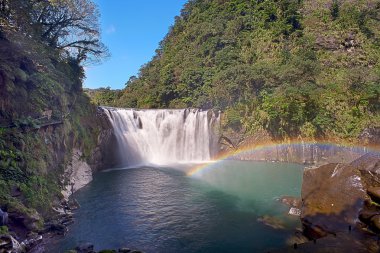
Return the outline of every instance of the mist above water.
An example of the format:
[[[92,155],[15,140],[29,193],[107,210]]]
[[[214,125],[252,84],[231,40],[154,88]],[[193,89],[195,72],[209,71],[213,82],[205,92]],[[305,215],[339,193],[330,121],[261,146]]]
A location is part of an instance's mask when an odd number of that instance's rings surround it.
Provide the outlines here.
[[[217,130],[220,120],[219,115],[210,110],[208,111],[203,111],[199,109],[163,110],[144,110],[112,108],[106,107],[104,110],[113,126],[115,135],[119,146],[120,165],[127,166],[156,165],[163,165],[179,163],[189,163],[210,161],[217,147]]]

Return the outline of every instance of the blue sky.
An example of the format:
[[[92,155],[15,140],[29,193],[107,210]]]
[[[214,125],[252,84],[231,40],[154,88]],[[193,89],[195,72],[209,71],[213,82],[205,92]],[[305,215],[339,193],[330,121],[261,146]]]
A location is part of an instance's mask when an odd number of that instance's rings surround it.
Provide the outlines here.
[[[138,71],[142,65],[148,62],[154,55],[159,43],[167,33],[169,28],[174,22],[174,17],[180,14],[180,11],[187,0],[93,0],[99,7],[101,15],[102,41],[109,49],[112,57],[98,65],[86,67],[86,79],[84,83],[84,87],[91,88],[105,87],[109,86],[114,89],[120,89],[124,87],[130,76],[137,75]]]

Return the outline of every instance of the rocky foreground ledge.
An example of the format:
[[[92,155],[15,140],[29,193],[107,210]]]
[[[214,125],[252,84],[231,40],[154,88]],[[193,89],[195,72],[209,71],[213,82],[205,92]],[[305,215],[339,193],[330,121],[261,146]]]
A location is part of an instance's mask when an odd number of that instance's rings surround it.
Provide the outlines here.
[[[296,242],[291,248],[278,250],[274,252],[354,252],[358,253],[363,252],[380,252],[379,235],[380,237],[380,156],[375,154],[367,154],[348,164],[337,163],[333,163],[314,168],[305,169],[303,177],[301,209],[301,220],[303,227],[303,235],[307,237],[308,242],[297,244]]]

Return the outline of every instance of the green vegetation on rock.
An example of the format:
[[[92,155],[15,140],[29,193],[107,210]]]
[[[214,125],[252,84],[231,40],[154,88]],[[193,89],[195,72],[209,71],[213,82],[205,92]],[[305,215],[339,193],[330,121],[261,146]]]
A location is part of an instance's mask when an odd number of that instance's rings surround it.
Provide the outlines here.
[[[141,68],[138,77],[131,78],[119,99],[104,100],[97,98],[101,103],[114,106],[146,108],[179,108],[188,107],[215,108],[223,111],[227,120],[225,127],[248,135],[264,129],[275,138],[303,137],[316,138],[354,139],[368,126],[380,127],[380,5],[379,1],[294,0],[266,1],[258,0],[192,0],[187,3],[157,50],[153,59]]]
[[[9,233],[8,228],[7,226],[0,226],[0,235],[7,235]]]
[[[28,230],[38,230],[42,228],[44,218],[51,218],[52,207],[60,205],[63,196],[61,194],[64,170],[70,163],[73,148],[80,149],[83,153],[83,159],[88,159],[97,143],[97,137],[100,130],[96,122],[96,109],[82,89],[84,74],[83,63],[99,59],[108,53],[99,39],[98,14],[96,6],[89,0],[32,1],[28,0],[0,0],[0,149],[0,207],[8,211],[11,219],[19,217],[26,222],[22,225]]]

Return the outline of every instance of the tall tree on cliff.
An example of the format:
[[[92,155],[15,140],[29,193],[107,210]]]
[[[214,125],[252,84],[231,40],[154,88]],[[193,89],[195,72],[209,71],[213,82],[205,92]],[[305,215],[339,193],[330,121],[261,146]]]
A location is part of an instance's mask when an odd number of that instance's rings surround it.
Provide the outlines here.
[[[26,35],[44,43],[50,47],[59,50],[62,55],[69,58],[74,59],[78,62],[96,62],[109,55],[107,49],[100,40],[99,13],[96,5],[90,0],[0,0],[0,20],[1,30],[3,33],[10,30],[15,31],[19,31]]]

